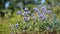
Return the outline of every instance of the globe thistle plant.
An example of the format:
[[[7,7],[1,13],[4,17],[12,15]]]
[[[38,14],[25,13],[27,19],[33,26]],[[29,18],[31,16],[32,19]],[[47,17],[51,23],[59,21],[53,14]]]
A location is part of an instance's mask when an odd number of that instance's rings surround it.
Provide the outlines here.
[[[22,14],[22,12],[21,11],[17,11],[17,15]]]

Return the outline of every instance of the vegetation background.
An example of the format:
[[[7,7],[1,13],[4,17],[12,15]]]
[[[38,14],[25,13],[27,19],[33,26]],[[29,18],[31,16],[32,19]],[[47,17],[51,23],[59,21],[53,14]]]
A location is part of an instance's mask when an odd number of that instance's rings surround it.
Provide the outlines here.
[[[11,33],[11,34],[29,34],[30,33],[30,34],[41,34],[41,32],[43,32],[43,34],[44,34],[44,32],[53,32],[56,31],[57,32],[57,34],[60,34],[59,32],[60,32],[60,0],[0,0],[0,34],[10,34]],[[52,21],[48,21],[47,19],[46,21],[42,21],[38,19],[35,21],[32,19],[28,21],[23,20],[23,16],[22,15],[17,15],[16,13],[17,13],[17,11],[21,11],[21,12],[24,12],[24,8],[28,7],[31,12],[31,13],[34,13],[33,9],[35,7],[39,8],[40,9],[42,7],[46,5],[49,11],[49,6],[51,11],[52,10],[52,13],[53,13],[54,17],[52,18],[48,19],[51,20],[52,19]],[[49,31],[46,29],[47,28],[49,27],[51,29]],[[18,28],[16,27],[16,25],[18,23]],[[50,17],[49,15],[48,17]],[[48,25],[48,27],[46,25]],[[11,25],[13,25],[11,26]],[[29,16],[30,17],[30,16]],[[49,26],[50,26],[50,27]],[[47,34],[47,33],[46,34]],[[49,33],[48,34],[49,34]]]

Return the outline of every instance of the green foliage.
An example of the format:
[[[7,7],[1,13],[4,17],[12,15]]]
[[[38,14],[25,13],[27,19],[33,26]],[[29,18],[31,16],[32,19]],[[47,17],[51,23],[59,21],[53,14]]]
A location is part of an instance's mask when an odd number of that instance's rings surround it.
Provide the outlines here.
[[[60,16],[60,5],[58,3],[60,0],[57,0],[59,1],[55,0],[55,1],[51,0],[46,0],[47,2],[46,1],[47,4],[46,5],[49,6],[50,6],[50,7],[53,12],[53,17],[52,19],[49,14],[48,17],[49,17],[51,18],[49,18],[46,20],[40,20],[38,17],[36,20],[30,19],[30,21],[27,21],[23,20],[23,16],[22,15],[18,15],[16,14],[17,10],[19,10],[23,12],[25,10],[21,9],[25,7],[28,7],[32,14],[34,12],[33,9],[35,7],[41,8],[43,6],[39,7],[37,6],[39,5],[35,5],[33,2],[35,0],[30,0],[31,3],[29,4],[24,4],[24,3],[29,1],[27,0],[23,0],[22,2],[22,8],[21,8],[17,8],[17,4],[19,7],[19,3],[21,3],[16,1],[18,0],[12,0],[14,1],[10,0],[11,4],[10,4],[9,8],[1,10],[3,11],[1,12],[7,12],[7,15],[6,13],[4,18],[0,17],[0,33],[3,34],[8,34],[12,31],[10,29],[10,24],[13,24],[14,26],[14,27],[13,31],[18,32],[16,31],[20,32],[19,31],[27,30],[33,32],[34,31],[43,32],[47,30],[47,27],[50,27],[52,29],[49,31],[53,31],[51,32],[56,31],[60,31],[60,20],[59,22],[60,18],[59,20]],[[15,26],[15,25],[18,21],[19,26],[17,30]],[[40,0],[38,2],[38,4],[39,4]],[[44,6],[46,4],[42,5]],[[13,14],[10,13],[13,12]],[[58,2],[54,2],[56,1],[57,1]],[[11,9],[12,7],[12,11]],[[49,4],[50,3],[52,4]],[[58,5],[55,5],[56,4]],[[52,5],[52,6],[51,7],[51,5]],[[56,6],[53,6],[54,5]],[[48,7],[47,6],[47,8],[48,8]],[[13,11],[13,9],[14,9],[14,10]],[[40,9],[39,8],[39,10],[40,10]],[[9,33],[7,33],[7,32],[8,32]]]

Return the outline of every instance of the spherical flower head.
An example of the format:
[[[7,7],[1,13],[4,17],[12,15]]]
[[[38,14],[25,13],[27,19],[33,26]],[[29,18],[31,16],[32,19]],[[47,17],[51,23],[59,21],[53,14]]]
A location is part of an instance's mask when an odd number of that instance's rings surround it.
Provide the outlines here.
[[[39,11],[36,12],[38,13],[36,14],[41,15],[41,12]]]
[[[52,11],[50,10],[47,11],[48,14],[52,14]]]
[[[46,6],[44,6],[42,7],[41,8],[42,11],[46,10]]]
[[[21,11],[17,11],[18,16],[19,14],[23,14],[22,13]]]
[[[24,10],[28,10],[27,6]]]
[[[45,10],[44,9],[43,14],[47,14],[47,10]]]
[[[25,22],[26,21],[29,21],[29,18],[28,17],[24,17]]]
[[[46,15],[42,14],[41,13],[40,18],[45,20],[47,18]]]
[[[25,17],[29,14],[26,12],[24,12],[23,15]]]
[[[39,9],[35,7],[35,8],[32,9],[37,12],[38,10]]]
[[[44,8],[41,8],[42,11],[44,11]]]
[[[16,26],[18,29],[19,24],[17,22]]]

